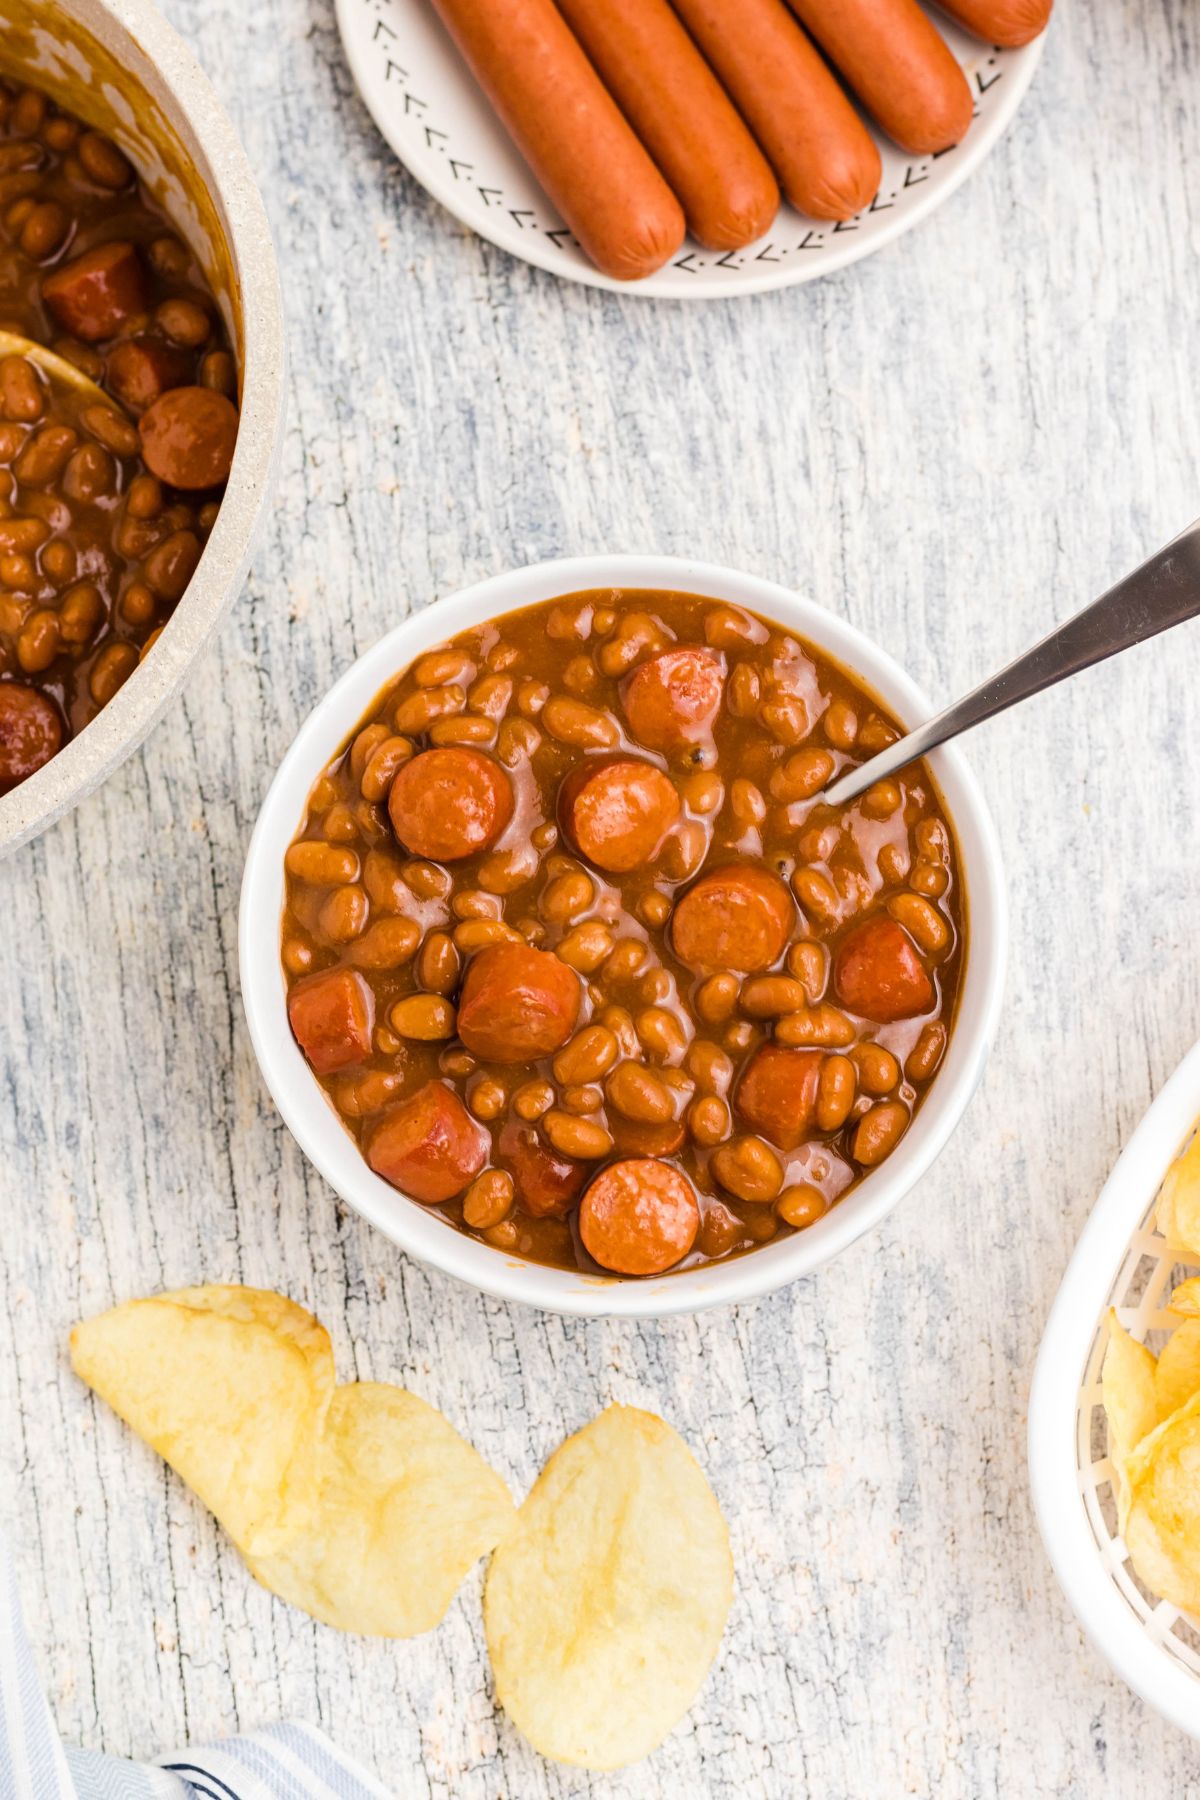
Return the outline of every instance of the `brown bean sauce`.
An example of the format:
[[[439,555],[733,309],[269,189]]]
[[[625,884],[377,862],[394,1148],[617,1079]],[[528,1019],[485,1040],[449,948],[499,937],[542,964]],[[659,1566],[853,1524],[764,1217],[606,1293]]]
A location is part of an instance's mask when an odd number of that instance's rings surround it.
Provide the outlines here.
[[[644,1273],[739,1254],[814,1222],[896,1145],[937,1073],[955,1012],[967,935],[955,837],[923,764],[835,812],[818,795],[834,774],[895,740],[897,723],[850,674],[782,628],[696,594],[600,590],[532,606],[425,655],[381,693],[317,783],[288,858],[282,950],[294,1027],[334,1107],[376,1167],[395,1181],[457,1187],[439,1206],[448,1222],[518,1257],[602,1274],[586,1247],[589,1185],[596,1182],[590,1237],[615,1273]],[[660,1216],[637,1223],[638,1175],[599,1186],[601,1171],[627,1159],[656,1158],[683,1172],[697,1196],[698,1228],[685,1192],[650,1169],[644,1199]],[[407,836],[460,831],[479,846],[448,860],[414,854],[398,838],[396,819]],[[579,976],[576,1018],[558,980],[544,985],[527,949],[550,953]],[[509,1044],[538,1035],[563,1047],[497,1062]],[[522,950],[468,973],[498,943]]]

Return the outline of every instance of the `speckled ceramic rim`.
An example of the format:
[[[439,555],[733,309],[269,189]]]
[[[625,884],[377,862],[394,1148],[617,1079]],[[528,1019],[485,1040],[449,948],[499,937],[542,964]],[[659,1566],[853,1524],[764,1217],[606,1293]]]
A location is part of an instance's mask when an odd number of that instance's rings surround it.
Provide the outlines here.
[[[888,1160],[814,1226],[729,1262],[639,1282],[600,1278],[514,1259],[458,1231],[439,1215],[403,1197],[371,1171],[312,1075],[290,1032],[279,952],[284,857],[314,781],[383,686],[422,652],[464,630],[539,601],[583,589],[611,587],[681,589],[744,605],[792,629],[855,672],[910,726],[930,715],[926,700],[897,663],[844,620],[782,586],[702,562],[658,556],[608,555],[549,562],[497,576],[411,616],[357,660],[308,717],[281,765],[262,806],[249,849],[242,885],[239,931],[241,985],[251,1037],[268,1089],[304,1152],[341,1197],[407,1252],[489,1294],[577,1315],[663,1316],[764,1295],[815,1269],[879,1222],[929,1169],[958,1122],[982,1074],[999,1015],[1006,957],[1007,916],[998,842],[981,792],[959,753],[949,746],[929,759],[958,835],[969,897],[971,941],[956,1025],[945,1062],[911,1129]]]
[[[237,447],[225,499],[195,575],[154,650],[106,708],[44,768],[0,800],[0,856],[31,839],[99,785],[141,743],[176,694],[190,668],[242,588],[278,467],[284,421],[284,337],[278,277],[265,209],[234,129],[193,56],[149,0],[93,0],[93,9],[130,42],[131,60],[138,52],[157,67],[179,118],[186,120],[198,170],[206,180],[225,231],[241,294],[244,342],[243,391]]]

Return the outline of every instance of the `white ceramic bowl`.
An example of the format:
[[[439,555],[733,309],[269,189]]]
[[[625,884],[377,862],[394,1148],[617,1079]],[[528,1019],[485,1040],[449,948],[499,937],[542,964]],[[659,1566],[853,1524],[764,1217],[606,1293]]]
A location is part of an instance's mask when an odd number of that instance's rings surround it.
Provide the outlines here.
[[[947,1057],[917,1117],[895,1152],[813,1226],[733,1260],[651,1279],[623,1280],[546,1267],[514,1258],[458,1231],[437,1213],[405,1198],[371,1171],[305,1062],[289,1028],[279,948],[284,894],[283,861],[316,778],[381,689],[420,654],[465,629],[552,597],[591,588],[659,588],[699,593],[747,607],[798,633],[858,675],[904,723],[916,724],[930,713],[922,695],[893,660],[840,618],[781,586],[706,563],[660,556],[608,555],[547,562],[493,578],[409,617],[357,660],[309,716],[280,766],[258,817],[243,877],[239,932],[241,985],[252,1041],[268,1087],[303,1150],[339,1195],[407,1252],[493,1295],[580,1315],[654,1316],[688,1311],[765,1294],[812,1270],[878,1222],[927,1171],[958,1122],[981,1075],[1000,1008],[1006,949],[1006,904],[994,831],[980,791],[959,754],[948,747],[929,759],[958,835],[968,896],[970,940],[958,1015]]]
[[[0,0],[0,73],[44,87],[59,102],[114,138],[134,162],[180,234],[188,240],[209,279],[238,354],[242,380],[238,442],[224,500],[194,576],[151,654],[98,716],[44,767],[0,800],[0,856],[37,834],[103,781],[141,742],[163,713],[243,584],[277,471],[284,421],[284,341],[279,286],[266,213],[234,129],[190,52],[150,0]]]

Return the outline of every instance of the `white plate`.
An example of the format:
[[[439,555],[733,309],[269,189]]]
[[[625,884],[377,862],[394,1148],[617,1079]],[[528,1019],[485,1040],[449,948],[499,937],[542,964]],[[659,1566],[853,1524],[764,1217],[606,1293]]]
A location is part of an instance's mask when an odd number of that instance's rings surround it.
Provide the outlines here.
[[[687,240],[676,260],[653,275],[637,282],[618,282],[594,269],[545,197],[494,116],[427,0],[335,0],[339,27],[353,77],[384,138],[423,186],[465,224],[511,253],[560,276],[598,287],[659,297],[718,298],[794,285],[828,273],[876,250],[927,216],[985,158],[1015,113],[1041,56],[1042,37],[1020,50],[989,49],[937,14],[937,25],[966,72],[976,101],[976,118],[963,144],[933,157],[912,158],[880,138],[884,178],[872,207],[843,224],[809,221],[785,203],[766,237],[743,250],[717,255]]]
[[[1062,1589],[1091,1641],[1135,1693],[1182,1730],[1200,1739],[1200,1631],[1180,1610],[1148,1593],[1135,1576],[1117,1526],[1100,1382],[1110,1305],[1134,1337],[1159,1348],[1158,1334],[1178,1323],[1164,1311],[1181,1264],[1196,1265],[1171,1248],[1155,1229],[1152,1209],[1167,1169],[1186,1143],[1200,1114],[1200,1047],[1192,1048],[1150,1107],[1124,1149],[1095,1204],[1069,1264],[1043,1334],[1030,1395],[1028,1444],[1032,1496],[1042,1536]]]

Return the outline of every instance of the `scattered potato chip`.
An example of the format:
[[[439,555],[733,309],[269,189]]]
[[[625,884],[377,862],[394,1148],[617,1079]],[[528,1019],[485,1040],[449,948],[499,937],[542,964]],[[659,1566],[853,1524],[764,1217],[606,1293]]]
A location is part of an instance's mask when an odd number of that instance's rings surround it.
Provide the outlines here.
[[[662,1419],[636,1409],[614,1405],[562,1445],[549,1461],[519,1512],[517,1526],[493,1555],[485,1593],[485,1626],[499,1701],[536,1750],[557,1760],[598,1770],[616,1768],[647,1755],[669,1734],[691,1705],[716,1654],[732,1599],[732,1562],[727,1528],[712,1490],[686,1444]]]
[[[1155,1372],[1156,1424],[1160,1423],[1184,1405],[1200,1388],[1200,1320],[1188,1319],[1174,1330],[1158,1356]]]
[[[1191,1277],[1178,1284],[1173,1291],[1168,1310],[1180,1316],[1192,1318],[1200,1317],[1200,1277]]]
[[[1198,1130],[1182,1153],[1170,1167],[1159,1192],[1155,1213],[1157,1228],[1171,1245],[1200,1257],[1200,1130]]]
[[[404,1389],[364,1382],[336,1389],[323,1433],[320,1493],[311,1528],[293,1538],[271,1557],[247,1557],[254,1575],[276,1594],[341,1630],[404,1638],[430,1629],[440,1621],[471,1566],[505,1536],[517,1513],[505,1484],[437,1410]]]
[[[1109,1311],[1109,1337],[1102,1371],[1102,1396],[1108,1423],[1109,1453],[1117,1478],[1117,1497],[1119,1520],[1122,1530],[1128,1509],[1130,1493],[1126,1470],[1129,1456],[1135,1447],[1159,1422],[1155,1388],[1156,1364],[1153,1354],[1125,1330],[1114,1311]]]
[[[1156,1594],[1186,1611],[1200,1612],[1200,1392],[1196,1394],[1137,1445],[1127,1462],[1131,1499],[1123,1531],[1135,1569],[1144,1583]]]
[[[122,1306],[75,1328],[70,1342],[75,1371],[169,1462],[225,1527],[258,1578],[282,1597],[343,1630],[402,1637],[430,1628],[442,1616],[468,1568],[509,1529],[516,1515],[505,1485],[438,1412],[402,1389],[370,1383],[337,1388],[329,1336],[312,1316],[278,1294],[232,1286],[183,1290]]]

